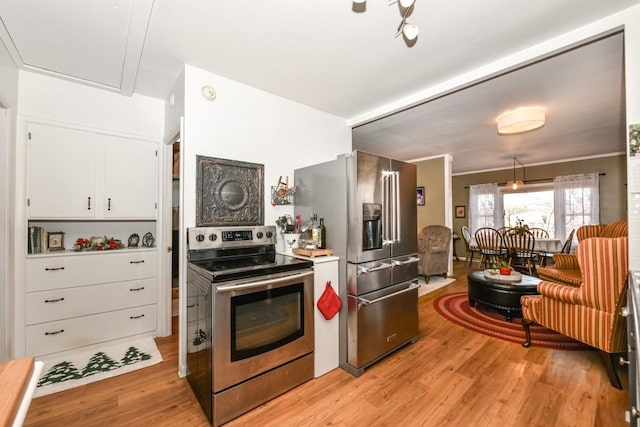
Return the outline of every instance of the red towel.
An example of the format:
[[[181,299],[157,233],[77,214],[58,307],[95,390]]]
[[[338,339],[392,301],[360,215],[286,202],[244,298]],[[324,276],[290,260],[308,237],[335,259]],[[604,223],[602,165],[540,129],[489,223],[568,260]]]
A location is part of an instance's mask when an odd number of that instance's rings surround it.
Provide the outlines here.
[[[317,306],[319,310],[328,321],[336,315],[339,311],[342,305],[339,297],[333,289],[330,281],[328,281],[324,291],[317,302]]]

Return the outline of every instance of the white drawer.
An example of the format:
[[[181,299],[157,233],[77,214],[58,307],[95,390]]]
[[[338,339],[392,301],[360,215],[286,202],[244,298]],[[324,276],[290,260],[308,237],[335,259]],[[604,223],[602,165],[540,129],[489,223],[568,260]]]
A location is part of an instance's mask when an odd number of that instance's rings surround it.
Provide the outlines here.
[[[26,354],[33,356],[39,356],[89,345],[152,331],[156,330],[156,304],[152,305],[81,317],[28,326],[26,330]]]
[[[130,281],[54,290],[26,293],[26,324],[28,325],[76,317],[128,308],[152,304],[156,303],[157,278]]]
[[[132,252],[123,251],[116,253],[82,254],[78,255],[41,257],[28,258],[26,264],[26,292],[65,288],[96,284],[115,282],[148,278],[157,276],[157,253],[140,251]]]

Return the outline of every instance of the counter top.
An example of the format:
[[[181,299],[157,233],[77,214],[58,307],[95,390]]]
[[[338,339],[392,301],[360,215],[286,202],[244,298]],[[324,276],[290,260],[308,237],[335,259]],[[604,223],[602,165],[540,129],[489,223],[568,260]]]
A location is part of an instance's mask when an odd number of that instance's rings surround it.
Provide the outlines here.
[[[0,426],[7,426],[12,425],[22,402],[34,369],[34,357],[27,357],[20,359],[0,363]]]

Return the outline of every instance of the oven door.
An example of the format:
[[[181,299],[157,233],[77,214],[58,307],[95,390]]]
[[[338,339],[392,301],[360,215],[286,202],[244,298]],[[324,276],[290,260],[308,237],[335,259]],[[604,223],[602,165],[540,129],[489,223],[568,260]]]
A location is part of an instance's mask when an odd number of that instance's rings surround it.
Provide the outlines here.
[[[307,269],[294,272],[282,273],[245,280],[224,283],[215,286],[212,321],[213,325],[213,392],[216,393],[269,370],[313,352],[314,345],[313,324],[313,270]]]

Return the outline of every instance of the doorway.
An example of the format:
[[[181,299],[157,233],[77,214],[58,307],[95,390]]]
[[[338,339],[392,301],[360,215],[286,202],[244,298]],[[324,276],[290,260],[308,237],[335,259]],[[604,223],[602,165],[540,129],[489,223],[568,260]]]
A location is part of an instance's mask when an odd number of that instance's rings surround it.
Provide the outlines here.
[[[180,239],[179,235],[180,223],[179,219],[180,205],[180,140],[178,139],[172,145],[172,194],[172,225],[171,229],[172,241],[171,284],[172,282],[171,293],[171,312],[172,318],[177,317],[179,312],[179,259],[180,247],[179,249]]]

